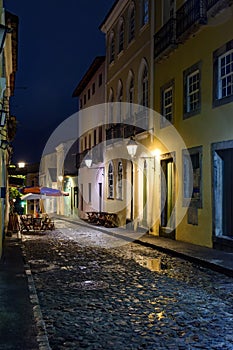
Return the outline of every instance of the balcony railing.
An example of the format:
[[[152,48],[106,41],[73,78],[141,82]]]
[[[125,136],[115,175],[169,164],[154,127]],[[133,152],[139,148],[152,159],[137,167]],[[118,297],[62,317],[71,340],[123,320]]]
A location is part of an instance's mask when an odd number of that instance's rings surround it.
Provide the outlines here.
[[[211,12],[211,15],[215,15],[216,14],[223,9],[228,7],[232,5],[233,4],[233,0],[206,0],[206,9]],[[213,14],[212,12],[213,10]]]
[[[91,153],[92,160],[94,164],[96,164],[100,162],[103,162],[104,158],[103,160],[104,155],[103,154],[103,150],[104,148],[102,143],[100,144],[98,144],[92,148]]]
[[[193,28],[207,23],[206,1],[204,0],[188,0],[177,10],[176,15],[176,33],[177,39],[181,39],[183,36],[188,34],[193,31]]]
[[[81,167],[83,160],[87,154],[89,150],[86,150],[80,153],[76,154],[76,167],[77,169]]]
[[[154,35],[154,59],[159,58],[160,54],[169,49],[169,47],[172,51],[176,45],[176,21],[173,17]]]
[[[111,124],[109,128],[106,131],[106,140],[110,140],[114,139],[123,138],[124,136],[123,128],[123,124],[121,123],[117,123],[119,124]]]

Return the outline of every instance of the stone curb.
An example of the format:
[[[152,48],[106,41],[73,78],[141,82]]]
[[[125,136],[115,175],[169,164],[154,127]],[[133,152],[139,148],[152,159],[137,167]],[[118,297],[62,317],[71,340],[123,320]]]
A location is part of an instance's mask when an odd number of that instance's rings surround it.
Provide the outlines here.
[[[45,324],[42,314],[36,289],[34,281],[30,267],[27,261],[27,257],[25,251],[24,242],[22,238],[21,239],[21,246],[22,254],[24,261],[24,265],[25,273],[27,277],[29,293],[30,301],[33,307],[33,313],[36,326],[37,334],[37,335],[36,339],[39,346],[39,350],[52,350],[49,344],[49,342]]]

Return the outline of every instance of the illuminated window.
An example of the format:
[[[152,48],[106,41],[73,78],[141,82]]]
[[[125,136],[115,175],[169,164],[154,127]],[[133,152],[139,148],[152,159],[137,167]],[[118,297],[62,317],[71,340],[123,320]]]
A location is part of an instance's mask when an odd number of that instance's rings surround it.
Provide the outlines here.
[[[184,118],[187,118],[198,113],[200,113],[201,105],[200,81],[201,76],[200,63],[198,63],[191,67],[185,71],[184,72]]]
[[[114,179],[113,166],[112,162],[110,162],[108,168],[108,198],[113,199],[114,197]]]
[[[143,26],[149,22],[149,0],[142,0],[141,5],[142,6],[141,9],[142,10],[141,13],[141,25]]]
[[[124,23],[122,18],[120,21],[119,29],[119,33],[118,52],[119,54],[122,50],[123,52],[124,44]]]
[[[134,5],[133,5],[130,10],[129,17],[129,43],[134,39],[135,35],[135,10]]]
[[[171,123],[173,122],[173,118],[174,98],[174,82],[172,81],[165,85],[161,88],[161,113],[162,117],[161,122],[161,127],[164,127],[168,125],[167,121]]]
[[[123,189],[122,184],[123,172],[123,168],[121,160],[118,164],[118,170],[117,187],[117,198],[120,200],[124,199],[123,198]]]

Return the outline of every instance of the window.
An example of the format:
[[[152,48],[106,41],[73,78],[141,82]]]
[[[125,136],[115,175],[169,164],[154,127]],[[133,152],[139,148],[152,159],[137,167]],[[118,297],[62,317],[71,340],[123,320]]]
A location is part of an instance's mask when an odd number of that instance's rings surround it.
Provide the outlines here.
[[[92,146],[91,141],[91,134],[89,134],[89,150]]]
[[[127,100],[128,104],[127,109],[127,117],[128,119],[132,117],[133,116],[133,112],[134,94],[134,75],[132,71],[130,70],[128,75],[127,84]]]
[[[195,206],[198,208],[202,208],[202,167],[201,163],[202,157],[202,147],[194,147],[194,148],[183,150],[183,205],[187,207],[191,203],[191,206]]]
[[[200,112],[201,105],[200,84],[201,73],[200,72],[200,63],[197,64],[184,71],[184,118],[187,118]]]
[[[82,107],[82,99],[80,99],[80,110]]]
[[[114,107],[114,95],[112,87],[110,90],[109,99],[109,117],[108,115],[109,119],[108,117],[109,124],[113,123],[113,119]]]
[[[102,73],[100,73],[99,76],[99,88],[102,84]]]
[[[123,52],[124,44],[124,23],[122,18],[120,21],[119,29],[119,33],[118,52],[119,54],[122,50]]]
[[[95,93],[95,83],[93,83],[92,86],[92,95],[96,94]]]
[[[135,35],[135,10],[134,5],[133,5],[130,10],[129,15],[129,43],[134,39]]]
[[[109,63],[112,63],[114,61],[115,55],[115,42],[114,33],[111,33],[110,38],[110,43],[109,50],[110,48],[109,57]],[[100,84],[99,85],[100,87]]]
[[[146,25],[149,21],[149,0],[142,0],[141,5],[141,26],[142,26]]]
[[[84,106],[86,103],[86,93],[84,96]]]
[[[142,105],[146,107],[148,107],[148,72],[147,67],[145,67],[143,72],[142,81]]]
[[[92,188],[92,184],[90,183],[88,183],[88,192],[89,198],[88,196],[89,200],[89,203],[91,203],[92,199],[92,193],[91,192]]]
[[[100,125],[99,130],[99,138],[98,142],[101,143],[102,141],[102,128]]]
[[[88,101],[90,98],[90,89],[88,89]]]
[[[167,121],[171,123],[173,122],[173,116],[174,96],[174,82],[172,81],[165,85],[161,88],[161,104],[162,102],[161,109],[162,118],[161,121],[161,127],[164,127],[168,125]]]
[[[227,103],[233,101],[233,40],[224,45],[219,49],[215,51],[213,55],[214,67],[214,104],[215,106]]]
[[[76,187],[74,187],[73,192],[74,190],[74,194],[73,201],[74,201],[73,204],[75,208],[78,208],[79,204],[79,200],[78,202],[79,196],[79,189],[76,185]]]
[[[113,178],[114,174],[113,173],[113,166],[112,162],[109,163],[108,172],[108,198],[113,199],[114,197],[114,191],[113,184],[114,186]]]
[[[84,148],[85,146],[84,150],[88,149],[87,148],[87,138],[86,135],[84,141],[85,141]]]
[[[97,143],[97,132],[95,128],[94,133],[94,147]]]
[[[120,123],[121,122],[122,116],[122,103],[121,103],[123,99],[123,85],[121,80],[119,80],[118,85],[118,89],[117,102],[121,102],[117,105],[117,119]]]
[[[123,199],[123,191],[122,184],[123,172],[123,168],[121,160],[118,164],[118,171],[117,188],[117,193],[118,191],[117,196],[120,201],[121,200]]]

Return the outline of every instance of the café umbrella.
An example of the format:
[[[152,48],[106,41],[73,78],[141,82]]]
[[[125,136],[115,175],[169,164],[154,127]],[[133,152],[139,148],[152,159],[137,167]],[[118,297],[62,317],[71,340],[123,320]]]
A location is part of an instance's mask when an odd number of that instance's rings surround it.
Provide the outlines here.
[[[20,191],[23,195],[20,200],[25,200],[27,201],[34,200],[34,214],[37,214],[37,204],[39,201],[39,209],[41,213],[44,213],[45,211],[43,200],[47,198],[66,196],[70,195],[69,194],[69,193],[61,191],[60,190],[47,187],[44,187],[35,186],[31,187],[25,187],[20,190]]]
[[[25,187],[21,189],[21,193],[26,195],[27,194],[36,194],[40,195],[57,197],[62,196],[67,196],[70,194],[67,192],[61,191],[61,190],[48,187],[32,186],[34,187]]]

